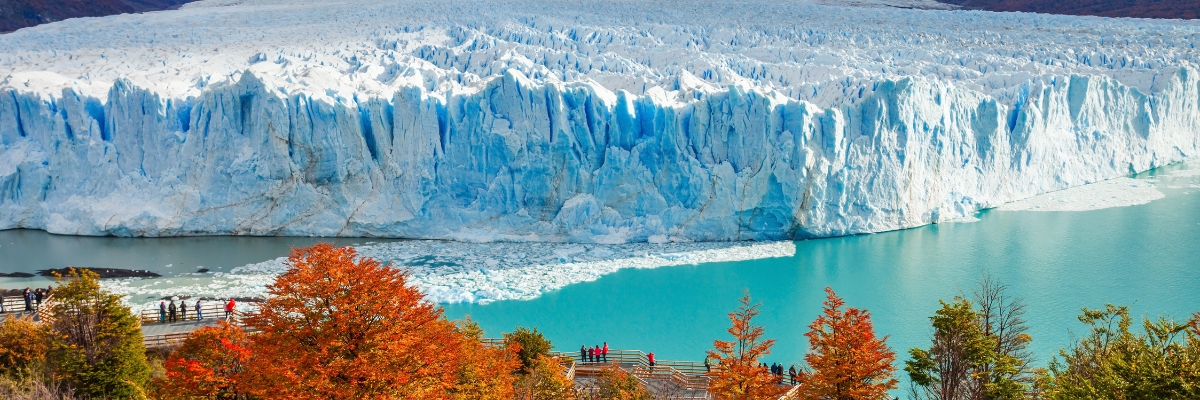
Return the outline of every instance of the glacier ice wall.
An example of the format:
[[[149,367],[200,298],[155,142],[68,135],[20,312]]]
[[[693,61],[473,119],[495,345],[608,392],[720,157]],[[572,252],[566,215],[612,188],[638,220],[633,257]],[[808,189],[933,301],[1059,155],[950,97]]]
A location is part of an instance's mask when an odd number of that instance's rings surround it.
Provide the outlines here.
[[[31,228],[66,234],[140,236],[215,234],[375,236],[477,240],[597,242],[790,239],[884,231],[949,220],[1028,196],[1109,179],[1197,156],[1200,139],[1200,25],[1184,22],[845,6],[849,4],[921,6],[926,0],[511,1],[399,2],[387,0],[202,0],[175,11],[62,21],[0,36],[0,229]]]
[[[131,236],[208,234],[388,236],[420,238],[602,242],[685,240],[759,240],[831,236],[899,229],[965,216],[1012,200],[1141,171],[1194,156],[1200,148],[1200,82],[1195,71],[1183,68],[1156,83],[1154,93],[1145,93],[1107,77],[1065,76],[1009,105],[979,93],[919,77],[882,82],[857,104],[828,108],[732,86],[722,90],[692,93],[693,100],[682,102],[609,91],[596,85],[535,82],[510,69],[473,92],[436,97],[421,87],[407,87],[387,97],[325,101],[298,94],[287,95],[249,72],[228,84],[209,86],[197,98],[171,100],[118,79],[102,101],[65,89],[56,97],[10,89],[0,92],[0,228],[42,228],[55,233]]]

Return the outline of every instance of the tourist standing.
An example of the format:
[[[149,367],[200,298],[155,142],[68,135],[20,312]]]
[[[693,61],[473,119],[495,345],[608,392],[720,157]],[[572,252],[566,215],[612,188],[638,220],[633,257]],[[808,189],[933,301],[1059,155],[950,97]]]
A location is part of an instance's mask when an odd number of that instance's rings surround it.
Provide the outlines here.
[[[166,301],[160,301],[160,323],[164,323],[166,322],[167,314],[167,308],[165,302]]]
[[[180,311],[181,321],[187,321],[186,313],[188,308],[185,300],[181,300]]]
[[[169,302],[168,310],[169,322],[173,323],[176,322],[177,312],[177,307],[173,299]]]
[[[609,348],[606,341],[603,343],[602,354],[603,360],[604,362],[608,362],[608,358]]]
[[[198,299],[195,304],[195,310],[197,321],[203,320],[202,319],[202,311],[201,300]]]
[[[653,352],[651,352],[647,354],[647,358],[649,366],[652,371],[656,363],[655,356]]]
[[[586,345],[581,345],[580,352],[580,361],[582,362],[586,362],[588,361],[587,354],[587,349]]]
[[[6,313],[4,291],[0,289],[0,314],[2,314]]]
[[[33,299],[33,295],[28,287],[24,289],[23,296],[25,307],[24,312],[32,314],[33,310],[34,311],[32,303]]]
[[[41,288],[37,288],[34,292],[34,297],[35,303],[34,308],[36,309],[40,309],[40,306],[43,300],[43,292]]]
[[[794,365],[790,365],[792,366],[789,369],[789,374],[791,385],[796,385],[797,371]]]
[[[235,310],[236,306],[235,300],[231,297],[226,305],[225,304],[226,321],[232,321],[232,316]]]
[[[595,349],[593,348],[588,348],[587,351],[588,358],[588,362],[594,362],[595,358]]]

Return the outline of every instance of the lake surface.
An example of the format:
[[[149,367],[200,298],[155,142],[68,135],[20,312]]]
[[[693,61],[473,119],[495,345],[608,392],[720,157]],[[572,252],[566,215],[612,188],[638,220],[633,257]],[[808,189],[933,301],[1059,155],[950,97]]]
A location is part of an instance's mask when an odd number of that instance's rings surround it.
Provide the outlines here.
[[[1042,364],[1070,341],[1070,333],[1085,334],[1084,326],[1076,319],[1081,307],[1100,308],[1106,303],[1131,305],[1135,315],[1172,315],[1181,320],[1200,309],[1200,191],[1195,172],[1176,165],[1135,176],[1156,183],[1166,197],[1143,205],[1076,212],[984,211],[977,222],[940,224],[887,233],[796,242],[795,257],[641,270],[622,270],[592,282],[573,285],[528,301],[446,305],[447,315],[455,319],[469,314],[492,336],[517,326],[537,326],[563,351],[607,341],[611,348],[650,350],[663,359],[701,360],[714,339],[728,340],[729,314],[745,288],[762,307],[757,321],[777,343],[766,361],[798,365],[805,351],[807,326],[819,314],[826,286],[832,287],[851,306],[870,310],[878,333],[891,336],[888,342],[903,360],[909,347],[929,345],[931,330],[928,319],[938,307],[938,301],[970,290],[985,272],[1009,287],[1009,293],[1028,302],[1027,317],[1034,342],[1030,345]]]
[[[572,285],[532,300],[444,305],[449,318],[471,315],[492,337],[518,326],[538,327],[563,351],[607,341],[612,348],[654,351],[660,358],[701,360],[714,339],[727,339],[728,317],[743,289],[763,304],[757,321],[777,343],[766,362],[799,363],[806,347],[803,334],[820,309],[824,288],[829,285],[853,307],[870,309],[878,333],[890,336],[888,342],[904,360],[908,347],[928,346],[930,330],[927,317],[938,307],[938,299],[949,299],[972,286],[985,272],[1010,287],[1010,294],[1026,299],[1033,349],[1042,363],[1070,341],[1070,332],[1086,333],[1076,317],[1081,307],[1102,307],[1105,303],[1132,304],[1135,315],[1169,314],[1181,319],[1200,309],[1200,176],[1193,167],[1171,166],[1134,177],[1155,183],[1167,197],[1142,205],[1076,212],[986,211],[975,222],[947,223],[896,232],[796,242],[795,257],[650,269],[624,269],[591,282]],[[290,248],[329,240],[342,245],[386,241],[377,239],[217,237],[134,239],[57,236],[38,231],[0,230],[0,272],[31,271],[65,265],[146,269],[165,274],[164,285],[201,267],[221,271],[286,255]],[[43,278],[0,278],[0,288],[45,286],[50,282]]]

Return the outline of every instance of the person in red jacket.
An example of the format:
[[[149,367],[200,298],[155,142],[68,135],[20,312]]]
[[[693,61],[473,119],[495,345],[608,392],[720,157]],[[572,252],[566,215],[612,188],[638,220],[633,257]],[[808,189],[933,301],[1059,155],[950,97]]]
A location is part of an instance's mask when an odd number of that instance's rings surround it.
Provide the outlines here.
[[[609,348],[606,341],[603,344],[602,353],[602,357],[604,362],[605,362],[609,361],[607,357],[609,352]]]
[[[588,354],[588,362],[593,362],[595,359],[595,348],[588,348],[587,352]]]
[[[647,354],[648,363],[652,370],[655,365],[656,363],[655,359],[655,356],[653,352],[651,352]]]
[[[229,301],[225,306],[226,320],[231,322],[232,315],[235,310],[236,306],[235,300],[231,297]]]

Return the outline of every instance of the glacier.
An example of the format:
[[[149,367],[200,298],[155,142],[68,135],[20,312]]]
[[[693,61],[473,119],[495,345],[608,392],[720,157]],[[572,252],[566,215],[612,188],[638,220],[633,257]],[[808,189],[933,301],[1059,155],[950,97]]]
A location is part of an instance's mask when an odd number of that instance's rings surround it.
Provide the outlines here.
[[[959,219],[1019,199],[1119,177],[1192,158],[1200,152],[1200,26],[1196,23],[922,9],[923,1],[541,2],[535,4],[490,0],[452,2],[207,0],[170,11],[63,21],[0,35],[0,199],[0,229],[27,228],[72,235],[167,236],[215,234],[394,237],[467,241],[538,241],[594,243],[785,240],[879,232]]]

